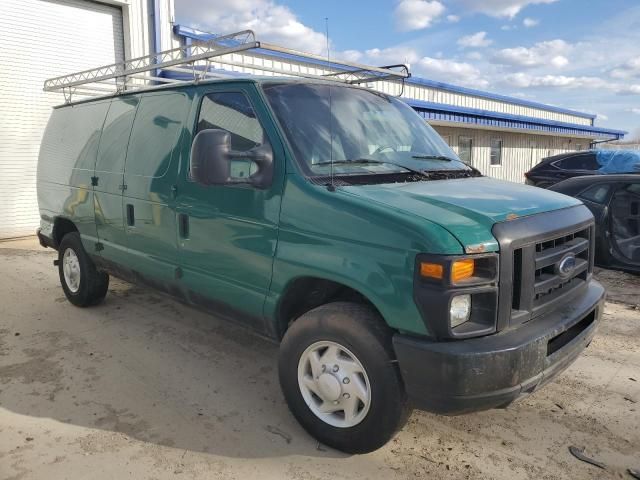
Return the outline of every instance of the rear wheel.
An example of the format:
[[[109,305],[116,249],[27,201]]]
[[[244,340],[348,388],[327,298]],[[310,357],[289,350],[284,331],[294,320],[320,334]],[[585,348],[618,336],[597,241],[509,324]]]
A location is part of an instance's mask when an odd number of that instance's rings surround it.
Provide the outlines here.
[[[79,234],[76,232],[65,234],[58,248],[58,265],[60,281],[65,295],[70,302],[77,306],[84,307],[95,305],[101,302],[106,295],[109,283],[109,276],[104,272],[98,271],[94,263],[84,249]]]
[[[410,412],[399,371],[395,363],[391,339],[392,333],[375,310],[369,306],[345,302],[336,302],[316,308],[296,320],[286,333],[280,348],[279,369],[280,381],[286,400],[294,416],[309,433],[323,443],[347,453],[366,453],[381,447],[405,424]]]

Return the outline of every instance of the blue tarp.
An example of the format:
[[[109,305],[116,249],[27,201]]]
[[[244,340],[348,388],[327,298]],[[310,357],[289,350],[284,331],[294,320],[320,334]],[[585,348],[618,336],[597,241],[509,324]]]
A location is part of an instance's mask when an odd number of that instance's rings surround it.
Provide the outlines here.
[[[597,161],[601,166],[598,170],[599,173],[607,174],[626,173],[640,173],[640,151],[628,150],[596,150],[596,157]]]

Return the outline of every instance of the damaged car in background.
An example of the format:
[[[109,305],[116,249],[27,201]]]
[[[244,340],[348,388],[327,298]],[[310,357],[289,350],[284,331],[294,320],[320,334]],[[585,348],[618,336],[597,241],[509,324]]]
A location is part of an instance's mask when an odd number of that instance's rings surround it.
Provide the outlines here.
[[[568,179],[549,188],[554,191],[578,198],[590,209],[596,220],[595,261],[599,266],[640,273],[640,175],[619,175],[585,176]]]

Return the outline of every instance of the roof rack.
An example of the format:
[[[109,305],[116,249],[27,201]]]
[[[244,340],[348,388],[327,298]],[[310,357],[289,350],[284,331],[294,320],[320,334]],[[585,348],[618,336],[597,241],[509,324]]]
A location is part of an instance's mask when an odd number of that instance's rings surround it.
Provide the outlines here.
[[[411,77],[407,65],[393,65],[377,67],[342,61],[329,61],[319,56],[300,52],[275,45],[257,41],[253,30],[244,30],[227,35],[215,36],[210,39],[145,56],[49,79],[44,82],[44,91],[63,93],[67,103],[71,102],[74,95],[94,97],[122,93],[126,91],[146,89],[164,84],[176,84],[199,81],[206,78],[224,78],[231,74],[222,66],[241,67],[262,74],[268,74],[330,80],[351,84],[365,84],[382,81],[400,82],[403,91],[405,79]],[[292,55],[301,60],[308,59],[326,62],[321,74],[307,73],[303,67],[295,70],[275,66],[273,61],[257,64],[255,58],[267,58],[275,53]],[[250,57],[235,54],[249,51],[253,53]]]

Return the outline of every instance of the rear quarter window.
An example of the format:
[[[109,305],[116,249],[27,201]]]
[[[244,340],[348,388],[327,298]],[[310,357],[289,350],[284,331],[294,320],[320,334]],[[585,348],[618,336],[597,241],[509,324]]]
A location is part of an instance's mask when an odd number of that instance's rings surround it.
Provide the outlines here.
[[[44,134],[40,150],[38,173],[39,180],[56,183],[80,186],[88,186],[89,178],[93,174],[101,131],[109,106],[109,101],[102,101],[63,107],[54,109]]]
[[[594,185],[581,192],[578,196],[578,198],[586,200],[600,204],[604,204],[606,202],[611,186],[610,184],[600,184],[598,185]]]
[[[186,94],[172,92],[167,93],[143,95],[137,110],[127,153],[125,168],[125,174],[156,178],[163,177],[169,168],[191,101]]]
[[[567,158],[554,162],[553,164],[558,167],[565,170],[585,170],[592,171],[600,169],[600,165],[597,161],[595,155],[589,154],[591,155],[580,155]]]
[[[117,97],[112,100],[102,133],[96,167],[96,172],[110,172],[122,174],[124,166],[128,144],[139,98],[134,96],[127,96],[123,97]]]

